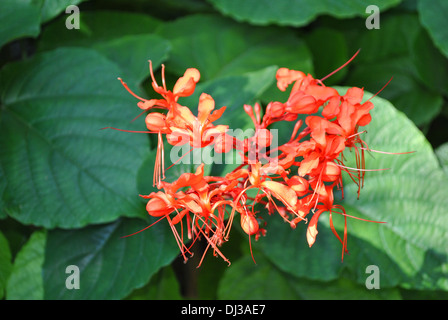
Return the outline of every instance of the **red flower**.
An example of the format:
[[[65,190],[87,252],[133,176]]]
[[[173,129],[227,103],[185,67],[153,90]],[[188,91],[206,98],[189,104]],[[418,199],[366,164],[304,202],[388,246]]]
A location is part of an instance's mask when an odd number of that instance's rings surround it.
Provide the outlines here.
[[[214,125],[223,114],[225,107],[215,110],[215,101],[209,94],[201,93],[199,100],[197,117],[187,106],[183,106],[178,102],[179,98],[192,95],[200,78],[200,72],[193,68],[187,69],[183,76],[179,78],[171,91],[166,88],[163,64],[162,69],[162,86],[157,85],[150,62],[152,86],[162,99],[143,99],[131,91],[122,80],[124,87],[134,96],[139,99],[138,106],[146,112],[156,107],[163,112],[149,112],[144,120],[149,133],[158,133],[158,143],[154,177],[154,184],[158,190],[142,197],[148,200],[146,207],[148,214],[168,221],[185,261],[190,251],[183,236],[184,222],[187,227],[190,246],[201,239],[207,241],[206,251],[210,248],[230,264],[219,247],[228,240],[235,216],[240,215],[239,222],[242,230],[249,238],[249,245],[252,235],[257,240],[267,232],[260,207],[268,214],[277,213],[295,229],[300,222],[308,223],[306,237],[309,247],[314,245],[318,232],[318,222],[323,213],[328,212],[331,229],[342,245],[342,258],[347,251],[347,215],[343,206],[335,203],[334,196],[335,189],[343,189],[342,171],[359,185],[358,195],[364,181],[365,168],[364,151],[370,150],[360,136],[359,128],[370,123],[373,104],[369,101],[363,102],[364,91],[360,88],[351,88],[342,96],[333,88],[325,86],[322,82],[331,74],[320,80],[299,71],[280,68],[276,75],[278,89],[285,91],[292,84],[288,99],[284,102],[272,101],[267,104],[264,115],[262,106],[256,102],[254,106],[244,105],[243,109],[251,119],[255,130],[253,136],[240,140],[230,135],[226,124]],[[214,147],[214,151],[220,153],[237,150],[241,157],[241,164],[229,173],[222,177],[204,175],[204,163],[198,166],[195,173],[184,173],[175,182],[164,181],[164,137],[169,144],[176,145],[188,144],[193,148]],[[296,121],[291,138],[281,146],[272,146],[273,136],[269,129],[270,124],[283,121]],[[355,150],[357,168],[350,168],[344,165],[344,153],[347,148]],[[337,232],[332,219],[336,212],[344,217],[344,229],[342,237]],[[299,114],[307,114],[306,120],[297,120]],[[248,190],[256,190],[255,196]]]

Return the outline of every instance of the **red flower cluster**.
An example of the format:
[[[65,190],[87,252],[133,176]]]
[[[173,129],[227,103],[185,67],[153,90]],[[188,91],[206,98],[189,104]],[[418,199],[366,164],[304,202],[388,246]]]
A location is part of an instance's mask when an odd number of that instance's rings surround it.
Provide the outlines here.
[[[360,136],[359,127],[367,125],[371,120],[370,110],[374,107],[370,101],[362,102],[363,89],[351,88],[342,96],[333,88],[325,86],[321,81],[299,71],[280,68],[276,75],[278,89],[284,91],[292,85],[289,97],[285,102],[269,102],[262,117],[262,108],[258,103],[253,106],[245,105],[244,110],[253,121],[255,129],[254,135],[242,140],[228,134],[228,126],[212,123],[223,115],[225,107],[215,110],[215,101],[210,95],[203,92],[199,99],[198,115],[194,116],[189,108],[178,103],[178,99],[192,94],[200,78],[200,72],[193,68],[187,70],[174,86],[172,91],[167,90],[162,65],[162,86],[158,86],[150,64],[153,89],[163,98],[147,100],[136,95],[122,82],[126,89],[141,101],[137,105],[147,113],[145,120],[148,132],[158,134],[157,160],[155,164],[154,183],[159,191],[141,197],[148,199],[146,210],[152,216],[168,220],[185,261],[192,245],[199,237],[207,240],[207,249],[211,247],[214,252],[230,263],[218,248],[229,238],[229,233],[236,214],[245,233],[257,239],[266,233],[266,223],[254,206],[263,206],[270,215],[277,213],[294,228],[299,222],[307,223],[307,240],[310,247],[314,244],[317,234],[317,225],[321,214],[328,211],[331,230],[342,244],[342,258],[347,250],[347,215],[343,207],[334,203],[334,192],[336,188],[342,189],[342,172],[346,172],[361,189],[365,172],[364,151],[369,149]],[[183,174],[174,182],[164,181],[164,143],[163,134],[170,145],[188,144],[194,148],[212,147],[216,153],[224,153],[236,149],[242,157],[242,164],[230,173],[221,177],[204,175],[204,163],[198,166],[196,172]],[[271,146],[272,136],[268,126],[279,121],[297,121],[288,143],[275,147]],[[350,168],[344,165],[342,153],[348,148],[355,151],[357,168]],[[341,237],[335,229],[332,217],[334,213],[341,214],[345,220],[345,228]],[[183,227],[185,223],[188,231],[189,247],[184,242]],[[304,122],[297,117],[302,114],[308,115]],[[247,193],[254,188],[256,193]]]

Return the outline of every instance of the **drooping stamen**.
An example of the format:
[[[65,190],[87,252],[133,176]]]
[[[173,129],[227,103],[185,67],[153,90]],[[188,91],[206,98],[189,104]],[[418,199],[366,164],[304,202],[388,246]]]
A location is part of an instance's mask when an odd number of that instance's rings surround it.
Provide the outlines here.
[[[341,243],[343,246],[343,252],[344,254],[345,244],[344,246],[345,240],[344,238],[344,241],[341,239],[334,226],[332,216],[332,212],[333,212],[330,208],[329,213],[329,217],[330,227],[333,233]]]
[[[201,228],[199,228],[200,233],[205,237],[208,243],[208,246],[207,246],[203,256],[197,268],[199,268],[209,247],[211,245],[214,250],[214,251],[220,255],[223,260],[227,262],[230,267],[231,262],[225,257],[217,247],[215,243],[207,236],[208,232],[207,233]],[[197,216],[204,224],[204,226],[210,228],[208,229],[213,231],[202,218],[203,217]]]
[[[153,182],[153,186],[158,186],[159,182],[164,179],[165,179],[164,158],[164,145],[161,132],[159,130],[158,135],[158,143],[156,155],[156,159],[154,167]]]
[[[345,63],[337,69],[332,72],[323,78],[318,81],[322,82],[328,78],[342,69],[346,66],[357,56],[361,49],[358,49],[356,53]]]
[[[253,252],[251,244],[251,237],[252,236],[248,235],[249,241],[249,246],[252,259],[255,265],[256,264],[257,264],[253,254]]]
[[[185,262],[189,259],[185,256],[185,252],[187,252],[192,255],[192,254],[183,242],[183,240],[179,235],[176,229],[169,216],[166,216],[167,219],[176,241],[178,245]]]

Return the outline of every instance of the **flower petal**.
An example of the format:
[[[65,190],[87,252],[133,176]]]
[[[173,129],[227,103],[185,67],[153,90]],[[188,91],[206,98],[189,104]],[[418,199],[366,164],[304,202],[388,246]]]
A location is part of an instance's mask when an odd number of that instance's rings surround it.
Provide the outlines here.
[[[273,181],[267,180],[269,181],[264,181],[260,184],[263,188],[268,190],[279,200],[290,207],[291,208],[295,208],[295,207],[297,203],[297,196],[295,192],[289,187],[279,182]]]
[[[213,98],[209,95],[205,93],[202,93],[199,99],[198,112],[198,119],[203,125],[207,119],[208,119],[211,112],[215,107],[215,102]]]

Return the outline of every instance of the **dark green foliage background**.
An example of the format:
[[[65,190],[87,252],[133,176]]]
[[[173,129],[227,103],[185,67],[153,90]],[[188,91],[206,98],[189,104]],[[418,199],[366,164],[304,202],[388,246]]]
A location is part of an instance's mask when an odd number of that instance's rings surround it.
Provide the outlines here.
[[[299,299],[446,299],[448,295],[448,135],[447,123],[448,71],[448,6],[445,0],[386,0],[368,1],[380,8],[380,29],[366,29],[366,3],[360,0],[283,0],[277,1],[241,0],[140,0],[131,2],[119,0],[1,0],[0,5],[0,239],[0,299],[7,299]],[[136,99],[127,93],[116,78],[121,77],[141,96],[153,98],[147,60],[152,60],[159,80],[161,63],[165,64],[168,87],[187,69],[194,66],[201,71],[201,80],[194,95],[181,101],[195,112],[200,93],[205,92],[214,96],[217,105],[228,107],[220,121],[234,128],[251,128],[251,121],[242,111],[243,104],[283,101],[287,96],[276,89],[275,72],[280,67],[301,70],[321,79],[347,61],[359,48],[361,52],[350,65],[324,82],[344,92],[348,86],[364,87],[367,97],[379,90],[393,77],[391,82],[373,101],[375,105],[365,138],[372,149],[394,152],[417,151],[411,155],[396,156],[377,154],[367,156],[367,167],[392,169],[367,174],[360,200],[356,199],[356,186],[346,178],[345,198],[340,201],[352,216],[387,222],[379,225],[349,218],[349,253],[341,264],[341,246],[330,230],[328,220],[323,216],[319,223],[319,235],[314,247],[308,248],[305,237],[306,224],[293,230],[276,216],[266,217],[268,234],[256,242],[251,238],[254,262],[250,254],[249,241],[237,224],[222,251],[232,262],[231,267],[208,251],[201,268],[196,269],[205,243],[197,243],[194,256],[184,265],[169,226],[163,221],[136,236],[121,238],[155,222],[146,215],[145,203],[138,195],[151,193],[156,141],[150,136],[99,129],[109,126],[132,130],[144,130],[143,118],[130,122],[139,112]],[[81,289],[67,290],[65,267],[77,264],[81,273]],[[376,264],[381,271],[380,290],[366,290],[366,268]],[[72,4],[80,8],[80,29],[67,30],[65,9]],[[181,173],[194,171],[193,166],[177,165],[167,171],[167,181],[174,181]],[[206,168],[210,174],[219,174],[232,170],[232,165],[213,165]],[[281,140],[290,137],[291,125],[278,125]],[[341,218],[335,224],[340,231],[344,223]],[[348,163],[353,160],[347,152]]]

